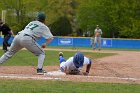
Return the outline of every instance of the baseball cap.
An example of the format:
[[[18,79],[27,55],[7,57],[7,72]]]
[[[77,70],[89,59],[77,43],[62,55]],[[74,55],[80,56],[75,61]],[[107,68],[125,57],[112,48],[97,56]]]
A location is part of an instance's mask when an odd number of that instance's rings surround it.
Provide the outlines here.
[[[37,15],[37,19],[40,20],[45,20],[46,18],[46,16],[44,12],[39,12]]]

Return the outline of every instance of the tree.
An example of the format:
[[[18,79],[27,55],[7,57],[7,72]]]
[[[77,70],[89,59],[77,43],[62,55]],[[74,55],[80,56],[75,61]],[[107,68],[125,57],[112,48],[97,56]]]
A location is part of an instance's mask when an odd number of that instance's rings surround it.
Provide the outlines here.
[[[51,25],[51,30],[53,35],[64,36],[70,35],[72,32],[71,24],[70,23],[67,17],[65,15],[64,17],[60,17],[57,21],[52,24]]]
[[[138,0],[97,0],[95,1],[91,0],[87,0],[86,3],[85,3],[81,1],[80,6],[78,9],[78,15],[77,15],[80,26],[86,33],[88,29],[89,30],[91,31],[89,32],[93,32],[93,29],[97,24],[101,26],[103,30],[103,36],[106,37],[114,37],[131,38],[140,38],[140,30],[139,32],[140,24],[140,18],[138,17],[140,14],[140,1]]]

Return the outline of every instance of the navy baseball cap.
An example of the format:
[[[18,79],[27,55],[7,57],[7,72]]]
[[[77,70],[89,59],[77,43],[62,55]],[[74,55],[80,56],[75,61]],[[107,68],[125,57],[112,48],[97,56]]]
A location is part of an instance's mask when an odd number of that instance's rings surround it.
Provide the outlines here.
[[[37,15],[37,19],[40,20],[45,20],[46,18],[46,16],[44,12],[39,12]]]
[[[77,68],[82,67],[84,62],[84,56],[81,52],[77,52],[74,56],[73,58],[73,62],[76,67]]]

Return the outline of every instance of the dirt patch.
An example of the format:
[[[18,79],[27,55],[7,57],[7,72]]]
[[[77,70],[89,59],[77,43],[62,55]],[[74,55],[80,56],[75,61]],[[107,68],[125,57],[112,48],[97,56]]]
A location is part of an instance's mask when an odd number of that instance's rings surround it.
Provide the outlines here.
[[[85,50],[81,50],[79,51],[85,52],[89,52],[106,53],[117,53],[117,55],[106,57],[98,59],[93,59],[94,63],[93,63],[91,68],[90,75],[88,76],[75,75],[71,75],[52,77],[55,78],[61,78],[61,80],[68,81],[73,81],[78,82],[76,81],[85,82],[101,82],[126,83],[139,83],[140,85],[140,57],[140,52],[134,51],[111,51],[106,50],[98,51]],[[26,75],[33,77],[38,77],[36,74],[36,68],[32,66],[0,66],[0,76],[5,75],[23,75],[28,76]],[[45,66],[44,69],[48,71],[55,71],[59,70],[59,66]],[[54,49],[57,51],[76,51],[78,50],[64,49]],[[40,77],[48,77],[42,75],[42,76],[38,76]],[[55,50],[53,49],[46,49],[49,50]],[[85,67],[82,69],[85,70]]]

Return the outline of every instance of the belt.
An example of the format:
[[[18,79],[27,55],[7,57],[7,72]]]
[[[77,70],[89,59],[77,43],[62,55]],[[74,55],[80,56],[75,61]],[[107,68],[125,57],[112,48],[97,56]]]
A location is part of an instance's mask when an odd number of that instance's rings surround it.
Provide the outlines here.
[[[24,34],[23,36],[28,36],[35,40],[36,40],[35,37],[32,36],[28,34]],[[17,33],[18,36],[20,33]]]
[[[32,36],[27,34],[22,35],[25,36],[33,37],[31,38],[34,39],[34,40],[36,39]]]

